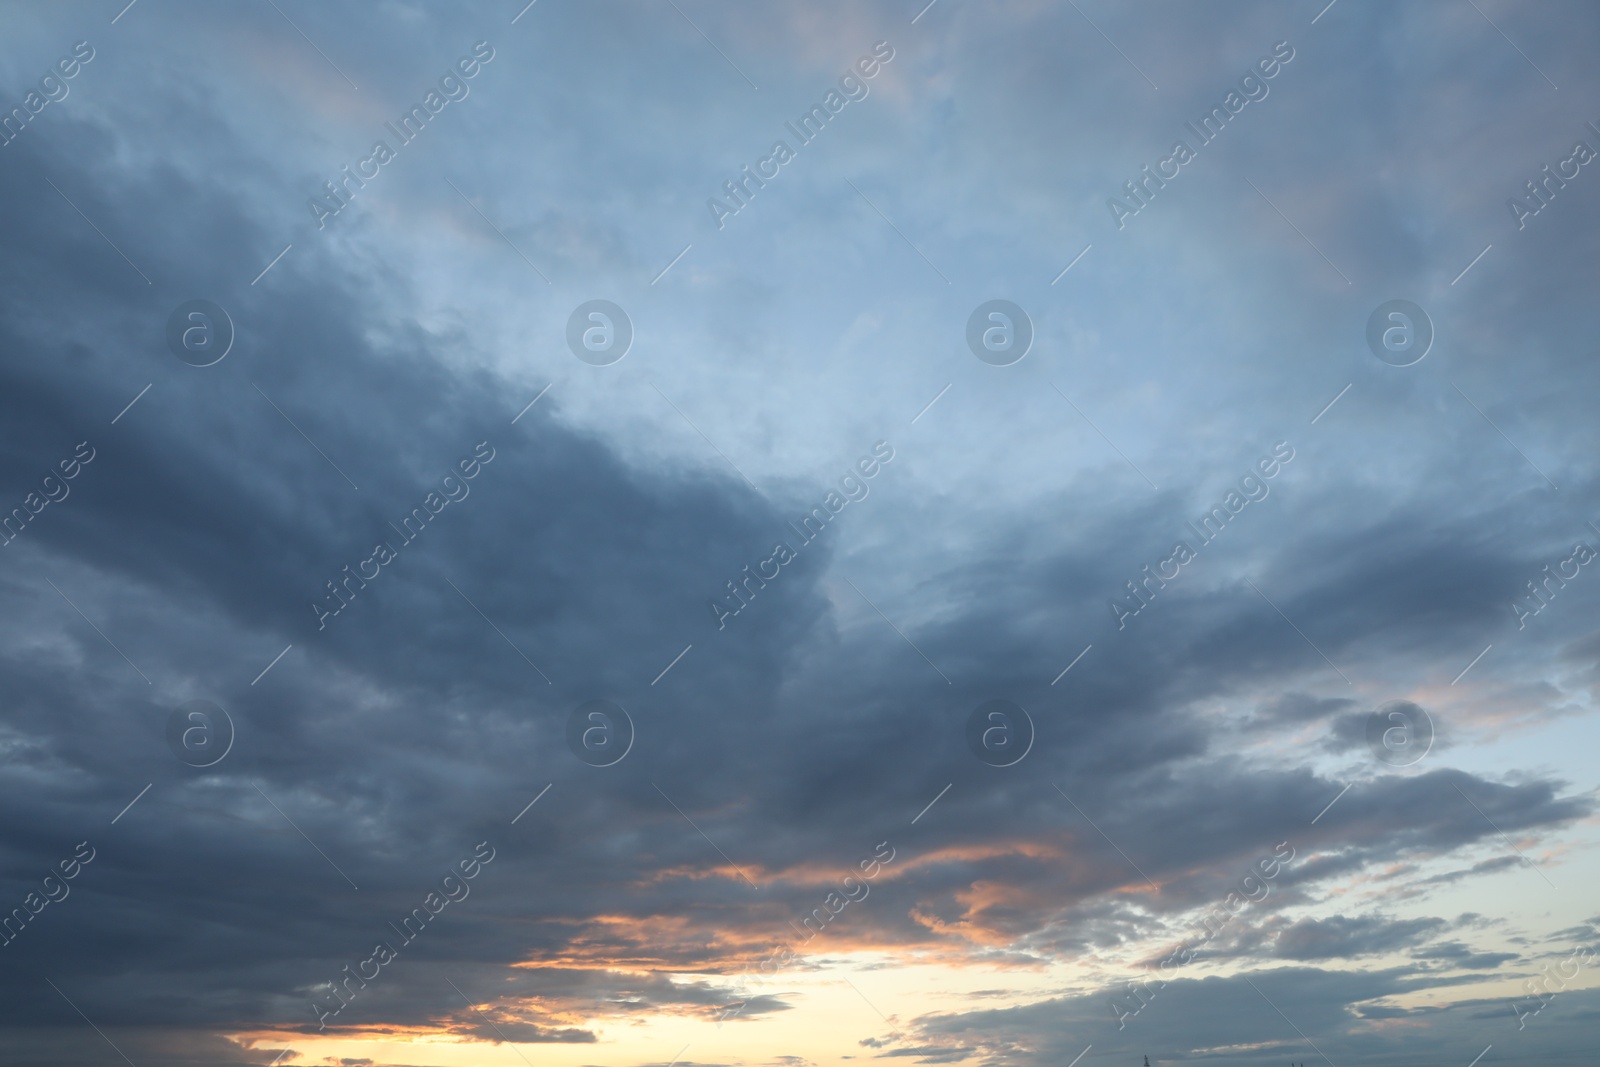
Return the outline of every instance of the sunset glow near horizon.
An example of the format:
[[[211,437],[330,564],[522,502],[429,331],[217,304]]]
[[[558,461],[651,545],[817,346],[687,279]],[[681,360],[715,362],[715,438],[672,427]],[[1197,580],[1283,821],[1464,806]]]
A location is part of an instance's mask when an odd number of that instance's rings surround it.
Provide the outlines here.
[[[78,2],[0,7],[0,442],[0,658],[0,1064],[17,1067],[834,1067],[871,1062],[1000,1067],[1591,1066],[1600,1052],[1599,488],[1594,288],[1600,253],[1600,14],[1590,4],[1493,0],[1178,3],[1014,0],[740,5],[717,0],[312,3]]]

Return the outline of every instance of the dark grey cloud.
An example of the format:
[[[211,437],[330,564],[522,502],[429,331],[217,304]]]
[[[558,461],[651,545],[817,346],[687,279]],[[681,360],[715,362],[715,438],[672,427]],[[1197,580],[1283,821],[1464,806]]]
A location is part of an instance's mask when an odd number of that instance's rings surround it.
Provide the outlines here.
[[[1566,1041],[1593,1015],[1593,996],[1573,995],[1565,1013],[1520,1030],[1507,1001],[1460,1000],[1438,1007],[1401,1008],[1387,999],[1407,987],[1398,970],[1370,971],[1362,974],[1301,968],[1282,968],[1226,978],[1180,979],[1158,990],[1119,1032],[1111,1003],[1120,994],[1127,1006],[1139,1001],[1113,986],[1084,996],[1055,999],[1020,1008],[919,1018],[913,1040],[927,1041],[911,1056],[971,1048],[982,1062],[995,1062],[1012,1053],[1036,1055],[1043,1059],[1078,1055],[1090,1042],[1103,1056],[1138,1056],[1142,1047],[1170,1049],[1169,1055],[1186,1060],[1230,1059],[1235,1062],[1275,1063],[1296,1056],[1361,1057],[1385,1064],[1402,1063],[1426,1049],[1468,1050],[1469,1058],[1491,1042],[1515,1055],[1561,1058]],[[1397,1037],[1385,1022],[1405,1020],[1407,1033]],[[1479,1013],[1480,1004],[1495,1010]],[[1245,1034],[1261,1035],[1242,1042]]]
[[[1478,951],[1459,941],[1450,941],[1433,945],[1418,953],[1419,958],[1440,961],[1450,966],[1485,970],[1497,968],[1520,957],[1517,953],[1489,952]]]
[[[1564,84],[1558,99],[1476,12],[1342,3],[1325,17],[1266,4],[1142,13],[1087,7],[1128,61],[1074,11],[942,2],[913,27],[901,9],[692,10],[607,13],[541,4],[511,36],[508,11],[287,9],[327,61],[271,10],[125,13],[21,12],[0,68],[4,100],[19,99],[41,58],[94,29],[103,55],[0,159],[0,490],[10,507],[86,439],[96,457],[0,554],[6,692],[0,722],[0,893],[14,907],[82,840],[97,856],[6,948],[0,1039],[6,1063],[98,1062],[110,1053],[78,1008],[137,1062],[268,1064],[283,1050],[228,1040],[267,1028],[315,1039],[314,996],[359,963],[479,841],[496,857],[337,1017],[334,1030],[598,1048],[635,1021],[710,1021],[739,1003],[738,1034],[811,1010],[782,975],[752,994],[741,977],[781,944],[797,944],[796,976],[851,966],[854,950],[1000,969],[968,1011],[923,1014],[899,1036],[835,1025],[847,1052],[928,1062],[1055,1062],[1163,1046],[1188,1059],[1308,1058],[1296,1026],[1337,1060],[1406,1065],[1501,1038],[1494,981],[1521,976],[1528,940],[1562,949],[1592,926],[1545,932],[1503,886],[1589,846],[1594,792],[1572,741],[1595,670],[1590,588],[1577,578],[1523,631],[1507,606],[1593,519],[1586,305],[1594,199],[1574,182],[1528,233],[1508,232],[1502,199],[1583,124],[1554,100],[1583,99],[1594,13],[1578,5],[1487,12]],[[900,49],[876,87],[722,234],[707,228],[703,197],[833,79],[857,36]],[[323,233],[303,201],[485,26],[500,50],[473,87]],[[1275,40],[1301,50],[1261,103],[1119,235],[1102,201]],[[1282,477],[1124,628],[1106,607],[1277,439],[1298,449]],[[724,631],[707,608],[876,439],[897,457]],[[1154,945],[1187,944],[1280,842],[1296,856],[1188,972],[1118,1032],[1108,1003]],[[324,627],[313,606],[483,441],[495,458]],[[993,289],[1035,309],[1039,350],[1003,379],[955,343],[968,308]],[[1404,378],[1360,349],[1369,307],[1403,290],[1437,310],[1439,352]],[[610,294],[636,316],[637,348],[604,378],[563,350],[564,318],[580,300]],[[194,697],[224,704],[239,732],[228,759],[204,771],[178,764],[163,739],[170,709]],[[1440,739],[1426,762],[1400,773],[1368,758],[1367,716],[1402,697],[1435,714]],[[167,315],[196,295],[228,307],[239,333],[227,360],[193,369],[164,350]],[[965,750],[966,716],[996,696],[1027,707],[1038,733],[1024,763],[993,769]],[[595,697],[626,707],[638,733],[627,760],[593,769],[567,751],[567,716]],[[1576,1062],[1593,999],[1574,989],[1511,1041],[1551,1062]],[[814,941],[794,930],[884,840],[896,858]],[[1495,933],[1426,914],[1446,889],[1508,924]],[[1354,280],[1349,288],[1242,179],[1248,176]],[[1094,992],[1040,993],[1034,976],[1070,965]],[[1491,239],[1496,249],[1453,290],[1449,276]],[[1092,241],[1092,257],[1052,288],[1054,271]],[[1348,381],[1352,391],[1314,428],[1308,419]],[[1450,679],[1490,642],[1471,684]]]
[[[1341,916],[1326,920],[1302,920],[1280,932],[1275,940],[1276,953],[1286,959],[1311,960],[1355,957],[1391,950],[1396,943],[1404,943],[1437,930],[1443,924],[1437,919],[1418,919],[1386,922],[1377,917],[1346,918]]]

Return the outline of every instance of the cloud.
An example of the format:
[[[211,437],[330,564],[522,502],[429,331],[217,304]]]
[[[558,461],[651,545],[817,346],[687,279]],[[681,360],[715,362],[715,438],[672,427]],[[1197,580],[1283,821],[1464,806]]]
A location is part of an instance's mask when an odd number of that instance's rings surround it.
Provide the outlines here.
[[[1272,940],[1272,954],[1283,959],[1306,961],[1353,958],[1391,952],[1416,943],[1448,928],[1449,924],[1438,918],[1390,919],[1379,915],[1347,916],[1338,915],[1323,919],[1301,919],[1277,931]]]
[[[497,55],[464,99],[322,231],[304,203],[455,55],[483,33],[482,14],[448,5],[347,25],[324,11],[125,11],[72,91],[0,152],[0,494],[15,507],[85,439],[97,458],[0,553],[5,714],[0,730],[0,891],[12,909],[83,839],[99,855],[6,949],[0,1059],[29,1067],[105,1056],[85,1014],[136,1061],[269,1065],[284,1045],[326,1040],[314,1009],[479,841],[497,858],[329,1024],[339,1040],[435,1035],[611,1061],[654,1026],[697,1028],[742,1003],[731,1061],[771,1062],[776,1027],[920,1062],[1055,1063],[1152,1044],[1229,1062],[1300,1055],[1298,1026],[1340,1060],[1407,1065],[1471,1049],[1523,942],[1561,944],[1503,885],[1516,867],[1555,867],[1592,845],[1590,589],[1577,580],[1523,633],[1505,607],[1584,526],[1567,508],[1593,485],[1585,303],[1593,214],[1575,187],[1513,245],[1502,202],[1577,126],[1549,109],[1544,85],[1472,11],[1335,8],[1311,32],[1276,6],[1087,15],[1021,3],[903,13],[850,7],[600,13],[544,5],[493,27]],[[1284,35],[1301,51],[1264,100],[1124,233],[1108,228],[1104,198]],[[867,98],[719,233],[703,200],[878,39],[899,50]],[[795,985],[844,966],[945,968],[950,988],[900,1039],[817,1023]],[[1273,487],[1121,630],[1108,606],[1277,440],[1298,450]],[[709,605],[878,439],[897,458],[722,631]],[[1119,1031],[1108,1003],[1143,962],[1187,942],[1281,841],[1297,856],[1189,971]],[[1361,349],[1369,306],[1403,290],[1437,312],[1440,351],[1405,377]],[[993,293],[1012,293],[1036,317],[1036,350],[1004,376],[963,350],[965,316]],[[1522,20],[1512,35],[1581,98],[1593,20],[1566,8]],[[563,334],[573,307],[607,293],[635,317],[636,349],[609,369],[571,359]],[[1367,716],[1390,698],[1429,710],[1440,732],[1426,763],[1398,771],[1369,760]],[[167,316],[196,295],[228,307],[238,337],[222,363],[196,369],[165,351]],[[164,738],[172,709],[193,698],[220,702],[238,731],[228,759],[206,770],[177,763]],[[16,101],[45,56],[89,32],[79,13],[19,11],[0,90]],[[1037,733],[1026,761],[993,769],[966,750],[967,716],[1001,695],[1027,708]],[[573,710],[601,697],[627,709],[634,747],[615,768],[586,766],[568,747]],[[881,841],[897,858],[813,940],[796,930]],[[495,456],[412,542],[395,528],[481,443]],[[1573,990],[1524,1047],[1572,1060],[1591,1000]],[[1424,912],[1440,899],[1507,919],[1498,945]],[[757,993],[743,977],[783,945],[801,956]],[[344,577],[395,539],[398,557],[366,581]],[[1495,251],[1452,287],[1480,239]]]

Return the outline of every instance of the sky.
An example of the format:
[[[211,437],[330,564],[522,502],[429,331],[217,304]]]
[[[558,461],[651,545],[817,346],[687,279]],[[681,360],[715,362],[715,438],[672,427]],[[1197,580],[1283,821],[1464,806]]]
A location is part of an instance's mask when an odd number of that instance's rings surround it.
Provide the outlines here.
[[[1595,268],[1600,251],[1600,10],[1563,0],[1220,2],[541,0],[473,4],[8,0],[0,13],[0,1061],[11,1067],[834,1067],[865,1062],[1020,1067],[1593,1064],[1600,1027],[1599,504]]]

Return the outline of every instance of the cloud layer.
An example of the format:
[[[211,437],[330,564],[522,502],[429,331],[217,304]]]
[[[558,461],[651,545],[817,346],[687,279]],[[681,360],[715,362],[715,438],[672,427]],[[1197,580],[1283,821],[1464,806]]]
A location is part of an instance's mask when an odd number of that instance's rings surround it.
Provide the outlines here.
[[[721,5],[170,9],[18,11],[0,59],[0,96],[31,116],[0,152],[0,495],[14,514],[0,558],[4,595],[0,887],[11,915],[0,978],[0,1055],[7,1063],[466,1064],[518,1053],[564,1064],[975,1063],[1153,1062],[1417,1064],[1480,1054],[1577,1065],[1600,1006],[1574,951],[1595,944],[1594,682],[1600,665],[1589,572],[1560,570],[1580,542],[1594,547],[1591,299],[1597,204],[1586,167],[1520,227],[1504,203],[1593,132],[1595,13],[1582,5],[1071,7],[1026,3],[751,8]],[[1264,94],[1121,227],[1106,203],[1265,55],[1293,52]],[[721,229],[705,205],[866,54],[894,58]],[[335,215],[308,207],[462,56],[494,54]],[[1396,297],[1423,305],[1436,332],[1427,359],[1397,368],[1367,348],[1368,315]],[[1003,368],[973,357],[967,316],[996,297],[1022,305],[1035,331],[1028,357]],[[225,359],[196,367],[168,349],[169,317],[194,298],[224,307],[235,333]],[[620,304],[634,331],[627,357],[605,366],[569,348],[573,310],[591,299]],[[973,709],[999,698],[1025,709],[1026,756],[999,768],[968,749]],[[232,747],[209,767],[173,752],[174,709],[198,699],[226,709]],[[24,101],[43,73],[86,38],[96,54],[37,114]],[[495,855],[448,905],[424,901],[480,845]],[[95,854],[60,892],[52,887],[81,841]],[[1405,759],[1373,715],[1405,714]],[[595,699],[622,708],[627,722],[584,717]]]

